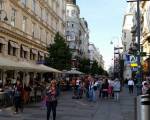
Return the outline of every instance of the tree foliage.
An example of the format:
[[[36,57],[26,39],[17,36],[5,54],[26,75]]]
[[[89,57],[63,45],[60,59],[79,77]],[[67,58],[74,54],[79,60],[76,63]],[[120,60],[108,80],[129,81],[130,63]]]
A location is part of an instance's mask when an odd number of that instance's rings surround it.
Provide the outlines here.
[[[69,69],[71,68],[71,60],[72,56],[71,52],[69,48],[65,42],[65,39],[58,33],[57,32],[54,38],[54,44],[50,44],[48,47],[49,56],[48,57],[46,60],[47,65],[49,66],[60,70]]]
[[[90,72],[90,60],[85,58],[84,58],[80,60],[80,65],[79,70],[84,73],[87,74],[91,73]]]
[[[98,65],[97,61],[93,61],[92,65],[91,63],[90,65],[90,60],[85,58],[84,58],[80,60],[80,66],[79,70],[84,73],[86,74],[97,75],[104,75],[108,76],[107,70],[106,72],[102,67]]]

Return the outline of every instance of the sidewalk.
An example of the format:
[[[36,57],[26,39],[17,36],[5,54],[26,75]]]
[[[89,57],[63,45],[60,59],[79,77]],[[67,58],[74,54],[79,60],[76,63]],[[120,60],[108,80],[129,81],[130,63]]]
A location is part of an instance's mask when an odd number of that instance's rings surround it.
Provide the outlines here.
[[[82,99],[76,100],[78,99],[72,99],[71,93],[69,92],[64,92],[60,98],[60,99],[58,103],[57,114],[57,120],[134,120],[134,96],[128,94],[128,92],[126,88],[121,94],[121,98],[119,102],[115,102],[114,100],[103,100],[97,99],[99,100],[95,103],[88,102],[86,99]],[[11,109],[10,108],[4,109],[1,111],[0,112],[0,120],[46,120],[46,109],[41,111],[40,104],[35,104],[37,105],[33,105],[27,106],[24,110],[24,112],[20,114],[14,115]]]

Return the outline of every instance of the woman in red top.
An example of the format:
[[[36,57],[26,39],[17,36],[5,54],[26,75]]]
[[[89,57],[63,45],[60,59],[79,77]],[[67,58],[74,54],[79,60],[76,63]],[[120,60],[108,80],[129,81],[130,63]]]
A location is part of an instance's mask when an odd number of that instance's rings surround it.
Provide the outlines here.
[[[56,84],[55,83],[51,83],[51,84],[48,90],[47,89],[46,98],[47,113],[47,120],[49,120],[50,116],[51,109],[53,113],[53,120],[56,120],[56,113],[57,101],[56,95],[57,96],[56,90],[57,92],[56,88]]]

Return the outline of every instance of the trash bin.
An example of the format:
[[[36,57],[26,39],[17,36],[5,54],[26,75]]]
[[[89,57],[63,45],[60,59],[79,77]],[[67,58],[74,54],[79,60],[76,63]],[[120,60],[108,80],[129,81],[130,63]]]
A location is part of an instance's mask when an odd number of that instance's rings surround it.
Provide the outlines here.
[[[150,120],[150,95],[146,94],[147,95],[141,95],[140,98],[140,112],[139,110],[140,114],[140,120]]]

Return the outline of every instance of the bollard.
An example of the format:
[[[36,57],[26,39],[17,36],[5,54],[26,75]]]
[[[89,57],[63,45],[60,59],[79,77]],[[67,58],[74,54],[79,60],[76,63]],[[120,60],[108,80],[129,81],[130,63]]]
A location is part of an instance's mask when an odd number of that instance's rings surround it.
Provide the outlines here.
[[[150,95],[146,94],[147,95],[141,95],[140,100],[140,120],[150,120]]]

